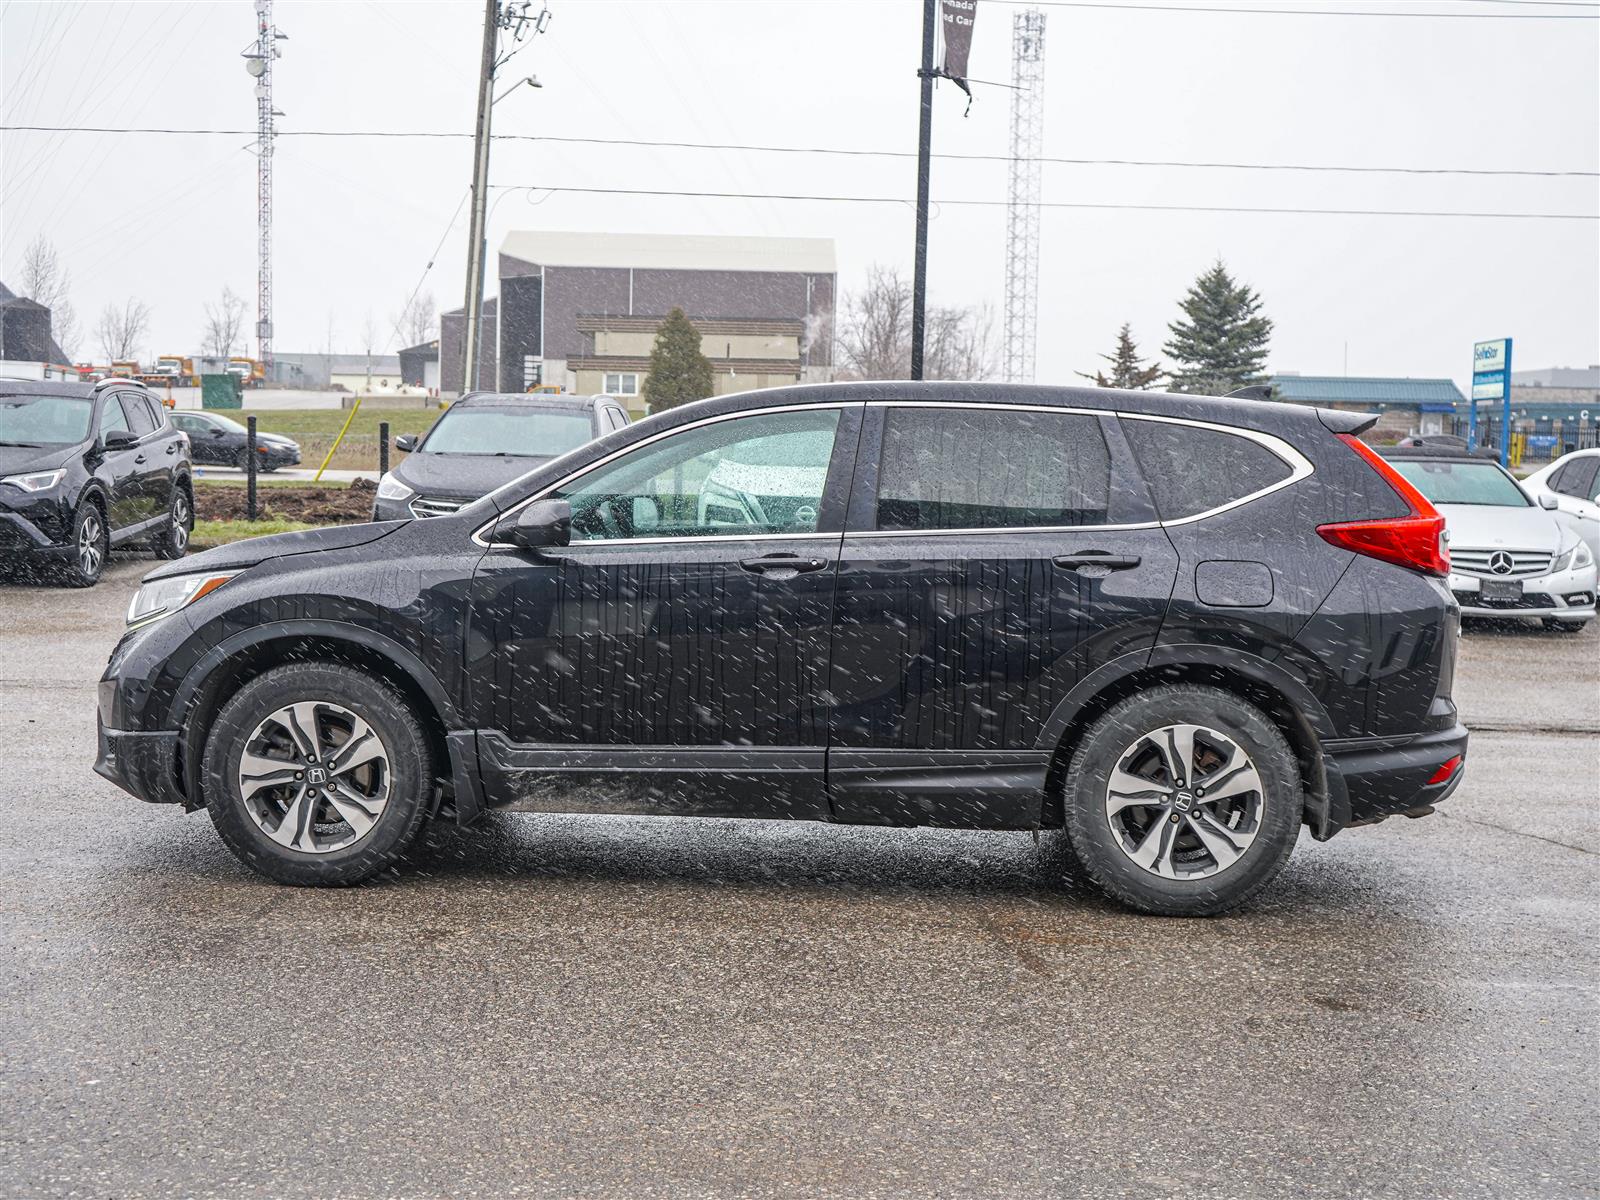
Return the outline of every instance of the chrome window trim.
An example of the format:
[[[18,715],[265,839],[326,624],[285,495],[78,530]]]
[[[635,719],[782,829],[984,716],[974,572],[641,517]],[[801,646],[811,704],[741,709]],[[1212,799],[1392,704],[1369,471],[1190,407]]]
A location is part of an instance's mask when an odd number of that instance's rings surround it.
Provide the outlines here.
[[[513,550],[510,546],[486,541],[487,531],[522,508],[615,459],[674,434],[733,419],[776,413],[861,407],[1028,411],[1156,422],[1204,429],[1253,441],[1272,452],[1292,469],[1286,479],[1211,509],[1177,519],[1126,524],[1014,527],[987,527],[933,530],[873,530],[832,533],[713,535],[656,538],[588,539],[574,545],[696,544],[744,540],[795,540],[840,537],[850,539],[885,537],[963,537],[1014,534],[1114,532],[1175,527],[1201,521],[1242,506],[1294,484],[1314,474],[1314,465],[1289,443],[1272,434],[1211,421],[1085,407],[996,402],[904,400],[891,399],[786,405],[717,415],[658,433],[637,443],[619,449],[575,471],[501,513],[473,532],[472,542],[486,549]]]
[[[785,405],[714,415],[660,432],[616,450],[568,474],[541,491],[520,501],[473,531],[471,541],[484,548],[513,550],[517,548],[485,540],[489,530],[536,500],[542,499],[576,479],[607,464],[616,459],[671,436],[725,421],[786,412],[840,410],[862,406],[863,401],[840,401],[829,403],[813,403]],[[801,535],[775,534],[737,535],[697,535],[693,537],[658,539],[678,543],[688,543],[692,541],[728,541],[730,537],[763,538],[783,538],[802,536],[809,538],[838,536],[832,533],[813,532]],[[614,545],[637,541],[642,539],[585,539],[582,544]]]

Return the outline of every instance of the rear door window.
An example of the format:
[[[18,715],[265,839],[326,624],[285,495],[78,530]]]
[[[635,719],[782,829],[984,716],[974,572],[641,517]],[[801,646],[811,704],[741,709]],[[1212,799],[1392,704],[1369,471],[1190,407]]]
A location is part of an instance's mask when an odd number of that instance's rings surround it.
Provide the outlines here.
[[[1163,421],[1124,417],[1121,422],[1162,520],[1171,521],[1209,513],[1282,483],[1293,475],[1293,466],[1267,446],[1241,435],[1217,429]]]
[[[886,408],[876,507],[878,530],[940,530],[1046,528],[1104,525],[1107,521],[1110,489],[1110,456],[1097,418],[1083,414],[999,408],[893,407]]]
[[[154,432],[156,428],[155,418],[141,397],[136,394],[123,393],[120,398],[129,428],[136,436],[143,438]]]
[[[1595,494],[1594,485],[1597,471],[1600,471],[1600,456],[1589,456],[1572,460],[1559,473],[1559,480],[1553,490],[1566,495],[1587,500]]]

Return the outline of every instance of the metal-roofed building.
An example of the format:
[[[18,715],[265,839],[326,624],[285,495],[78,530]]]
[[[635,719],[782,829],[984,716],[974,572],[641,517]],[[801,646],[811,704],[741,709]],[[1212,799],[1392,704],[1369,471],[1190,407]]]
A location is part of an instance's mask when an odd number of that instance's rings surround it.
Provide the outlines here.
[[[1378,413],[1380,420],[1375,432],[1379,435],[1434,434],[1449,433],[1453,416],[1466,411],[1466,399],[1454,382],[1448,378],[1364,377],[1303,375],[1287,372],[1271,376],[1274,399],[1322,407]]]
[[[682,308],[701,334],[703,351],[714,365],[717,392],[832,379],[836,275],[834,243],[829,239],[524,231],[507,234],[498,257],[497,320],[485,319],[479,386],[513,393],[549,384],[580,394],[602,392],[622,396],[637,413],[655,332],[671,308]],[[441,316],[440,360],[441,388],[449,393],[462,391],[464,315],[459,309]]]

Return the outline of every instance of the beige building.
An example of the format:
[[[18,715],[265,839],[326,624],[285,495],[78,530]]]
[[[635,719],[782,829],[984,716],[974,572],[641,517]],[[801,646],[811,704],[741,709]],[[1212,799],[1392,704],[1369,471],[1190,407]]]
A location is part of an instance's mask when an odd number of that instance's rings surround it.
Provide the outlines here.
[[[725,319],[691,318],[691,323],[701,336],[701,351],[713,365],[715,394],[800,383],[803,375],[802,348],[806,328],[804,320]],[[629,407],[642,412],[641,395],[660,318],[646,317],[581,315],[576,318],[577,331],[592,338],[592,352],[568,359],[566,366],[577,394],[603,393],[628,399]]]

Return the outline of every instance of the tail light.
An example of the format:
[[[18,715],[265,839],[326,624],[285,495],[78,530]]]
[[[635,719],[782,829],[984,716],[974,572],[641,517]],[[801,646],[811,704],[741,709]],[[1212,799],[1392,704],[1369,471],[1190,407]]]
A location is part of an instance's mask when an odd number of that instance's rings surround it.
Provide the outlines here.
[[[1427,786],[1437,785],[1448,781],[1462,764],[1464,758],[1460,755],[1456,755],[1440,765],[1427,782]]]
[[[1368,463],[1391,487],[1411,510],[1407,516],[1325,524],[1318,527],[1317,532],[1327,542],[1343,549],[1432,575],[1448,576],[1451,563],[1445,541],[1445,521],[1428,500],[1390,464],[1354,435],[1340,433],[1339,438]]]

